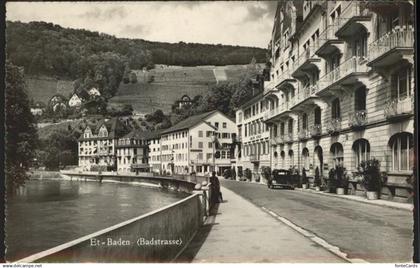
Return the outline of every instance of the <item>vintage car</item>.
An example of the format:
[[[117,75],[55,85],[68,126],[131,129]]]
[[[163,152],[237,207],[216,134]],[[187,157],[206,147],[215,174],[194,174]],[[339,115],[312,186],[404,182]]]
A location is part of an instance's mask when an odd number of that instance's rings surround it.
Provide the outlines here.
[[[289,170],[281,169],[274,169],[270,180],[268,180],[268,187],[272,189],[275,188],[282,188],[293,189],[298,186],[299,180],[299,175],[295,174],[291,174]]]

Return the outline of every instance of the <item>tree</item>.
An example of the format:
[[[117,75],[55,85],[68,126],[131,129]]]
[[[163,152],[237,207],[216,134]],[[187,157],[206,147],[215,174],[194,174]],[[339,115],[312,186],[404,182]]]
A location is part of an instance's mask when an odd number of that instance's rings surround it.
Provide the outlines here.
[[[131,83],[135,84],[136,83],[138,82],[136,74],[133,72],[131,72],[130,75],[129,79]]]
[[[32,161],[35,157],[35,150],[37,142],[37,132],[35,124],[35,120],[30,110],[29,101],[28,97],[25,91],[24,77],[22,69],[7,62],[6,64],[5,113],[6,128],[5,143],[6,146],[5,155],[6,160],[5,165],[6,183],[7,191],[11,192],[19,186],[24,184],[28,177],[27,173]]]

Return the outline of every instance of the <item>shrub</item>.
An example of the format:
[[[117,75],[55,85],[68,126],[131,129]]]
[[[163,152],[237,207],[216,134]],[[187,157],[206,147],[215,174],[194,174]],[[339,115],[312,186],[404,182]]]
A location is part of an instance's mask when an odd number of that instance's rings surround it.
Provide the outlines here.
[[[348,187],[348,178],[346,174],[345,168],[341,166],[337,166],[336,169],[336,187],[338,188],[342,188],[347,189]]]
[[[336,171],[334,168],[331,168],[328,175],[327,186],[330,192],[335,193],[336,191],[337,186]]]
[[[314,185],[315,186],[316,186],[320,187],[321,185],[321,181],[319,167],[317,166],[315,170]]]
[[[252,178],[252,173],[250,169],[248,167],[246,170],[245,168],[244,174],[245,178],[249,180],[253,179]]]
[[[271,179],[271,168],[267,166],[263,166],[262,168],[261,166],[261,173],[264,179],[269,180]]]
[[[240,169],[238,169],[238,177],[241,178],[244,176],[242,168]]]
[[[308,184],[308,179],[307,177],[305,168],[302,168],[302,172],[301,179],[302,184]]]
[[[380,170],[380,164],[378,160],[376,159],[371,159],[366,161],[362,161],[359,166],[359,171],[362,175],[362,179],[361,183],[366,190],[366,191],[370,191],[379,192],[382,186],[382,182]]]
[[[232,170],[230,169],[226,169],[223,174],[223,176],[225,179],[229,179],[228,178],[232,177]]]

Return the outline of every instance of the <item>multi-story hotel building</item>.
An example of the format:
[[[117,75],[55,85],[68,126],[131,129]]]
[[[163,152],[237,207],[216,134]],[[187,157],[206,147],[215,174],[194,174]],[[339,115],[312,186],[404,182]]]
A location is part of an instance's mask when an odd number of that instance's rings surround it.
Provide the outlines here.
[[[160,146],[161,154],[160,158],[162,171],[167,174],[189,174],[195,171],[197,175],[204,175],[212,171],[214,166],[218,174],[222,175],[225,169],[231,168],[230,150],[232,139],[232,134],[236,134],[236,129],[235,122],[217,110],[202,114],[192,116],[161,132]],[[221,156],[216,159],[215,155],[218,150]]]
[[[97,125],[91,125],[86,127],[78,142],[78,165],[84,170],[89,171],[93,169],[100,170],[116,170],[117,166],[116,157],[116,147],[118,139],[128,133],[128,128],[117,118],[101,120]]]
[[[146,172],[150,170],[148,162],[148,137],[149,133],[142,131],[136,130],[131,131],[131,132],[119,139],[116,145],[117,167],[117,172]]]
[[[271,53],[270,81],[265,83],[262,99],[268,111],[263,120],[269,126],[271,151],[271,169],[295,166],[300,169],[305,168],[309,176],[313,176],[317,166],[323,176],[327,176],[328,170],[337,165],[342,165],[350,172],[355,171],[360,161],[374,157],[380,161],[381,170],[387,174],[387,182],[382,191],[382,197],[402,201],[406,200],[409,195],[410,187],[406,182],[414,166],[414,140],[413,136],[414,104],[414,10],[413,1],[279,1],[278,5],[269,49]]]
[[[267,112],[265,102],[263,98],[263,92],[258,90],[254,96],[240,106],[236,113],[237,136],[236,141],[239,146],[236,146],[236,162],[234,166],[236,174],[243,174],[244,170],[249,169],[252,173],[251,181],[258,181],[262,183],[265,181],[261,178],[261,168],[265,166],[270,168],[270,145],[269,140],[270,136],[269,127],[264,122],[264,114]]]
[[[161,157],[160,138],[160,134],[157,130],[157,132],[150,133],[148,138],[149,156],[149,161],[150,171],[154,173],[160,174],[162,169],[161,168]]]

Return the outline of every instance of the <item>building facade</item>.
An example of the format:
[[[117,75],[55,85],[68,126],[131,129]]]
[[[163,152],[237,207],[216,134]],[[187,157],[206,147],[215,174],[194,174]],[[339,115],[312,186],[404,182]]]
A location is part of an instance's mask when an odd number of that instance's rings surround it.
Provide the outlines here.
[[[270,81],[265,83],[263,97],[266,113],[263,121],[270,127],[271,169],[297,167],[300,171],[304,168],[309,176],[313,176],[317,167],[324,178],[330,169],[339,165],[345,167],[350,174],[354,174],[360,162],[374,157],[380,161],[381,170],[387,174],[387,182],[382,191],[383,197],[400,201],[405,201],[410,194],[410,187],[406,182],[414,166],[414,47],[414,7],[411,1],[282,1],[278,5],[269,49],[271,53]]]
[[[148,172],[150,169],[148,162],[148,146],[147,133],[142,132],[137,130],[133,130],[128,134],[119,139],[118,140],[116,146],[117,168],[117,172],[123,172],[127,173],[136,172]]]
[[[223,174],[224,170],[231,168],[231,159],[230,150],[232,142],[232,134],[236,135],[236,129],[235,122],[220,112],[218,111],[212,111],[203,114],[192,116],[182,121],[170,128],[162,132],[160,141],[161,143],[161,170],[166,174],[189,174],[194,172],[198,175],[203,175],[207,174],[215,169],[219,175]],[[215,157],[217,151],[220,157]]]
[[[236,112],[236,118],[237,132],[235,154],[236,163],[233,165],[236,174],[243,174],[246,169],[250,169],[252,176],[250,180],[263,183],[266,181],[261,177],[262,167],[270,167],[270,135],[269,126],[264,121],[264,116],[267,111],[263,96],[263,92],[260,92],[243,104],[241,106]]]
[[[157,174],[161,174],[162,173],[161,164],[161,156],[160,133],[156,132],[149,135],[148,142],[149,154],[149,158],[148,162],[149,162],[150,171]]]
[[[127,127],[117,118],[113,118],[108,120],[102,120],[96,125],[88,125],[84,130],[78,142],[78,165],[81,169],[86,171],[109,170],[117,170],[116,150],[117,140],[128,133]]]

